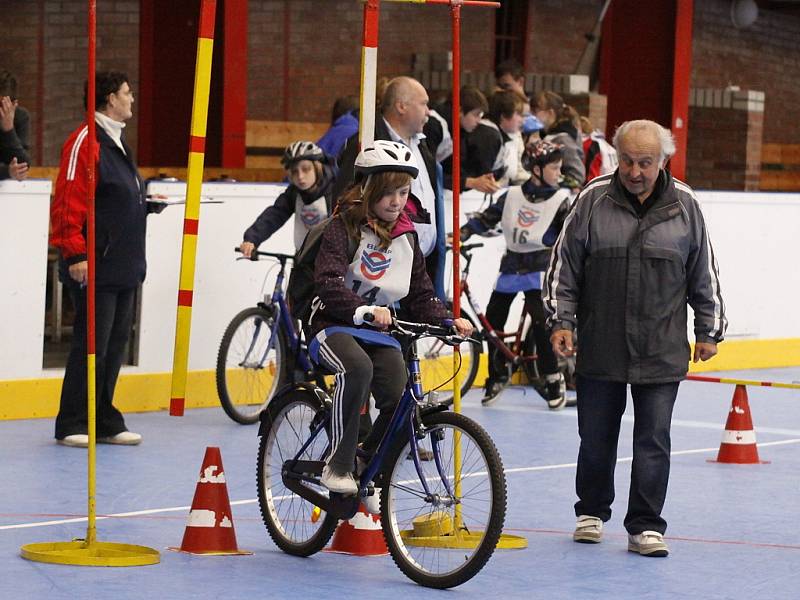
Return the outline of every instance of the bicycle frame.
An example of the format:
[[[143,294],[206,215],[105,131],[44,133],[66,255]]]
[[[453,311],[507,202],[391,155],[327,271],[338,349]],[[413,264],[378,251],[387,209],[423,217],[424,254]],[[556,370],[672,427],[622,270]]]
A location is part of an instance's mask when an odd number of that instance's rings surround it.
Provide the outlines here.
[[[415,468],[424,491],[426,501],[435,499],[422,470],[416,442],[417,431],[415,426],[416,408],[423,405],[424,393],[422,388],[418,354],[415,340],[411,342],[407,367],[408,379],[406,387],[375,453],[360,477],[359,492],[356,496],[343,496],[334,492],[327,497],[312,489],[302,485],[302,481],[318,484],[323,465],[323,461],[305,461],[300,458],[326,426],[327,418],[317,424],[309,437],[294,457],[284,463],[283,480],[287,488],[324,510],[342,519],[351,518],[357,512],[361,497],[367,495],[370,483],[374,480],[395,440],[405,430]],[[451,501],[455,502],[450,482],[444,473],[438,439],[433,436],[432,447],[435,464],[444,487]],[[447,410],[444,405],[431,405],[429,410]]]
[[[278,313],[271,326],[271,335],[270,340],[261,359],[262,363],[276,342],[279,328],[283,330],[289,343],[292,354],[297,361],[301,370],[305,372],[312,372],[314,369],[294,322],[288,309],[283,291],[287,261],[293,257],[288,255],[259,251],[256,255],[272,257],[278,260],[280,267],[271,297],[271,306],[278,308]],[[270,306],[263,302],[258,305],[269,310]],[[257,329],[253,341],[254,345],[258,333]]]
[[[482,247],[484,244],[474,244],[472,245],[462,246],[462,254],[466,261],[461,277],[461,291],[481,325],[483,337],[487,342],[495,347],[514,367],[518,367],[524,361],[533,361],[537,359],[536,355],[522,356],[523,333],[529,320],[529,315],[526,304],[523,305],[522,314],[516,331],[510,332],[495,330],[483,312],[480,305],[471,293],[468,281],[469,270],[472,256],[469,250],[476,247]],[[511,344],[506,343],[509,339],[513,340]]]

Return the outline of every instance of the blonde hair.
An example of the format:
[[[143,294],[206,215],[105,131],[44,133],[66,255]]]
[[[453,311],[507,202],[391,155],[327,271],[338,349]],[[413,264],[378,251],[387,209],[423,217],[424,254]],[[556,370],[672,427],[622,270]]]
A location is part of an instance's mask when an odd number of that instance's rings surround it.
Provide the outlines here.
[[[361,227],[365,222],[378,236],[380,240],[380,248],[385,251],[391,243],[391,228],[393,224],[382,221],[375,216],[373,209],[374,205],[386,194],[411,183],[412,179],[410,174],[397,171],[387,171],[370,175],[363,181],[357,182],[345,191],[338,203],[337,209],[345,225],[349,237],[357,241],[361,239]]]
[[[536,98],[536,105],[537,109],[546,110],[553,110],[556,116],[556,124],[564,122],[570,122],[577,131],[581,131],[580,117],[576,110],[565,102],[561,96],[551,91],[541,91]]]

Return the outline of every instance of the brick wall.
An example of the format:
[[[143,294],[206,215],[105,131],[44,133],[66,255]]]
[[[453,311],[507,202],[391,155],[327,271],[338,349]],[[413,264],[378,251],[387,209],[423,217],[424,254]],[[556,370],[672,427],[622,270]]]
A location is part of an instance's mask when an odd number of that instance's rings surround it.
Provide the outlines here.
[[[322,2],[307,0],[250,0],[249,39],[250,45],[248,119],[327,121],[335,97],[359,93],[361,49],[362,15],[361,5],[351,0],[329,0]],[[444,52],[451,48],[450,16],[446,7],[383,3],[380,10],[378,65],[378,76],[393,76],[410,73],[413,54],[421,52]],[[462,9],[462,60],[465,67],[474,70],[491,70],[493,56],[493,21],[485,9]],[[284,80],[284,54],[289,51],[288,106],[283,103],[287,84]],[[288,21],[288,45],[284,46],[287,35],[286,21]]]
[[[357,94],[360,74],[361,6],[354,0],[249,0],[249,62],[248,119],[328,120],[331,103],[338,95]],[[43,147],[34,149],[34,157],[43,164],[56,164],[63,139],[82,117],[81,95],[85,69],[85,0],[2,0],[0,66],[16,73],[20,81],[20,100],[33,114],[34,142],[40,135]],[[723,88],[730,84],[766,92],[763,132],[764,142],[795,143],[800,139],[800,14],[796,11],[778,11],[762,7],[758,21],[749,30],[736,30],[729,21],[730,0],[695,1],[692,88]],[[591,30],[603,0],[531,0],[527,60],[531,73],[572,73],[585,46],[583,34]],[[379,76],[410,73],[412,56],[416,52],[442,53],[450,49],[450,19],[446,7],[385,3],[381,6]],[[139,0],[98,0],[99,30],[98,67],[127,70],[137,91]],[[492,71],[494,56],[494,18],[490,9],[462,9],[463,68],[478,72]],[[127,128],[128,139],[136,147],[136,115]],[[289,57],[289,81],[282,80],[285,51]],[[40,28],[44,68],[40,74],[38,67]],[[39,81],[45,90],[41,99],[37,96]],[[284,16],[288,16],[288,41],[284,25]]]
[[[530,29],[527,42],[527,66],[529,71],[550,74],[554,73],[563,74],[573,73],[587,42],[584,35],[591,31],[603,5],[603,0],[528,0],[529,4],[529,15]]]
[[[689,131],[688,129],[686,181],[696,189],[736,190],[759,190],[764,109],[764,93],[756,91],[738,91],[695,89],[690,92]]]
[[[704,0],[695,2],[695,16],[693,42],[693,58],[692,87],[719,88],[734,84],[742,89],[762,90],[766,92],[764,119],[764,141],[776,143],[797,143],[800,136],[798,129],[800,118],[800,11],[776,11],[761,7],[756,23],[748,29],[738,30],[730,22],[730,0]]]
[[[33,158],[38,164],[53,165],[58,163],[61,146],[69,133],[83,118],[82,96],[86,70],[86,19],[87,3],[83,0],[2,0],[3,14],[0,18],[0,28],[3,32],[3,40],[0,46],[0,67],[9,69],[16,75],[20,85],[19,93],[20,103],[31,111]],[[139,1],[97,0],[98,24],[97,69],[113,69],[127,72],[135,91],[138,74],[139,20]],[[135,114],[125,130],[128,141],[135,150],[137,128]],[[39,81],[38,60],[41,47],[44,69],[42,74],[43,98],[36,97]],[[41,148],[35,147],[38,138],[42,141]],[[40,45],[39,34],[41,30],[43,36]]]

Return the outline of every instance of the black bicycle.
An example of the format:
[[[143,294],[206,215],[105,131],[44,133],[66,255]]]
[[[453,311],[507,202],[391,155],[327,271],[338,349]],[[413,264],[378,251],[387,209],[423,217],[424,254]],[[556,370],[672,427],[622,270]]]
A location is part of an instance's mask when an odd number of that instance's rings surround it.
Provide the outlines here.
[[[325,390],[311,383],[299,383],[279,392],[262,413],[257,467],[258,499],[264,523],[275,544],[290,555],[309,556],[326,546],[340,519],[353,518],[363,497],[380,493],[381,523],[387,546],[396,565],[410,578],[421,585],[445,589],[465,582],[477,574],[493,554],[501,534],[506,510],[506,483],[501,459],[491,438],[481,426],[465,416],[449,411],[434,394],[423,392],[415,340],[430,336],[452,346],[470,342],[449,328],[395,320],[389,333],[407,343],[408,384],[377,450],[360,475],[358,496],[346,496],[330,492],[319,483],[325,459],[330,451],[329,436],[332,400]],[[421,451],[431,452],[433,460],[426,462],[419,459]]]

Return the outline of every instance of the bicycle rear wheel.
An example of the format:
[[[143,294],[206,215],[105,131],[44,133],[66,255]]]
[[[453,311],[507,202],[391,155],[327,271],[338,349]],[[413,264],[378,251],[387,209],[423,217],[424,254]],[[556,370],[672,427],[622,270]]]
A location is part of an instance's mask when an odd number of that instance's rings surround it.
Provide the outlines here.
[[[241,424],[251,424],[258,421],[259,415],[277,389],[285,384],[287,376],[286,358],[288,354],[286,341],[282,329],[274,327],[274,313],[261,307],[249,307],[237,314],[228,325],[221,341],[216,364],[216,380],[218,395],[223,409],[230,418]]]
[[[323,415],[319,401],[308,392],[292,391],[277,399],[269,408],[270,428],[260,437],[257,465],[257,485],[259,505],[263,520],[270,536],[278,547],[290,554],[298,556],[308,556],[321,550],[329,541],[336,527],[338,520],[287,488],[283,482],[282,473],[284,461],[296,457]],[[322,461],[328,445],[328,436],[323,430],[300,456],[300,460]],[[327,495],[325,487],[305,483],[321,493]]]
[[[490,558],[500,538],[506,512],[506,482],[500,457],[490,437],[478,424],[463,415],[450,412],[439,412],[424,416],[425,436],[417,443],[422,449],[432,451],[435,443],[438,448],[442,473],[454,495],[449,494],[435,461],[421,462],[422,475],[428,485],[431,495],[427,497],[413,462],[406,459],[409,449],[408,442],[386,460],[387,470],[381,493],[382,525],[388,548],[397,566],[410,578],[421,585],[437,588],[448,588],[462,584],[477,574]],[[460,466],[455,462],[457,453],[460,457]]]
[[[453,377],[453,356],[456,349],[435,338],[423,338],[417,341],[417,348],[420,360],[420,367],[423,389],[426,391],[434,389],[446,382]],[[481,349],[478,345],[471,343],[464,343],[459,346],[461,357],[461,366],[459,371],[461,378],[461,392],[462,396],[467,393],[472,386],[477,374]],[[462,313],[462,317],[475,324],[468,315]],[[453,389],[451,384],[449,389]]]

